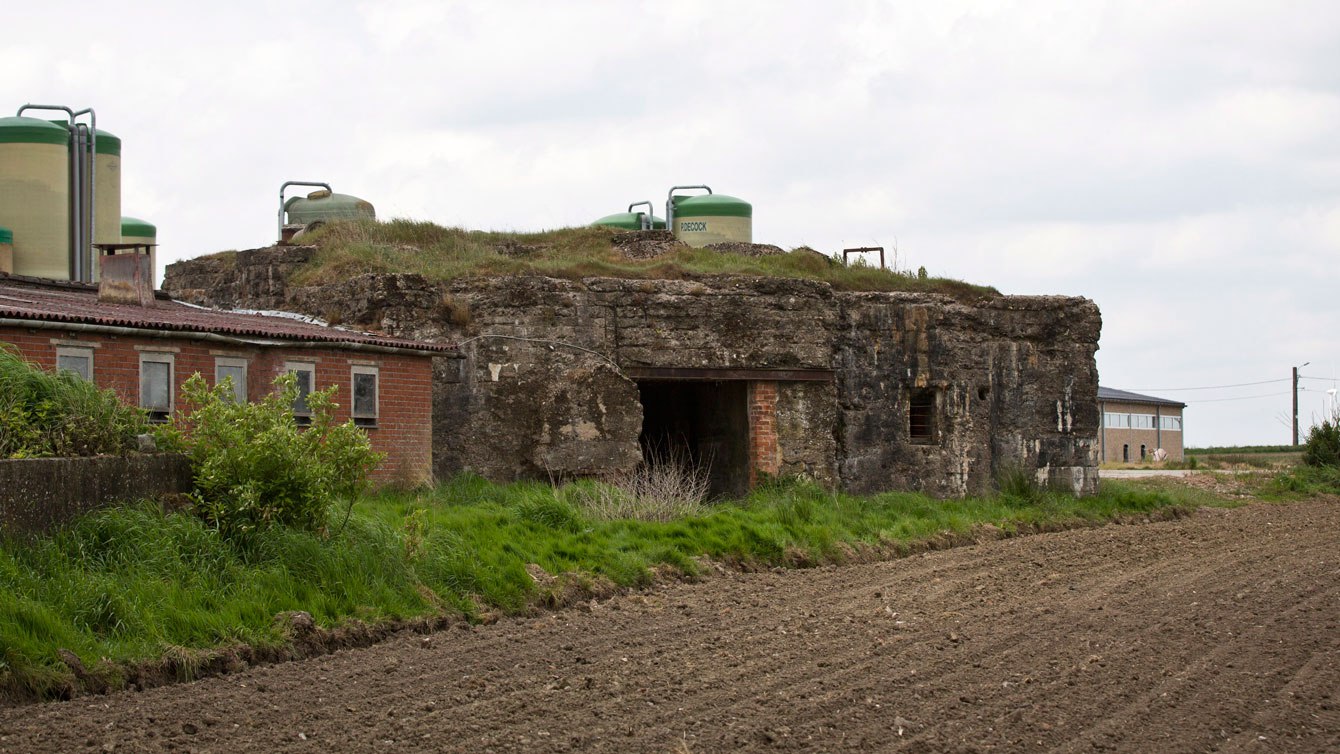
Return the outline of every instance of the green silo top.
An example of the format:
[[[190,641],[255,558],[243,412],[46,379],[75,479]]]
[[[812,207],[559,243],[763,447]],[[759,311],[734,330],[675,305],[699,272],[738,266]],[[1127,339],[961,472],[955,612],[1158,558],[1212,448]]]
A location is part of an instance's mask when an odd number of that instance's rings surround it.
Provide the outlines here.
[[[96,131],[96,154],[102,154],[113,155],[117,156],[121,155],[122,143],[120,138],[108,132],[100,129]]]
[[[289,215],[288,222],[293,223],[305,223],[317,220],[346,219],[375,219],[375,211],[372,204],[356,196],[320,191],[306,197],[293,197],[285,201],[284,208]]]
[[[156,238],[156,226],[146,221],[131,217],[122,217],[121,224],[121,232],[123,237]]]
[[[68,142],[68,133],[67,129],[40,119],[17,116],[13,117],[0,118],[0,143],[34,143],[60,145],[65,146]]]
[[[738,198],[720,194],[709,194],[692,196],[675,196],[673,199],[676,215],[680,217],[687,216],[718,216],[752,218],[752,205]]]
[[[646,214],[639,212],[625,212],[605,216],[593,222],[592,226],[601,226],[627,230],[642,230],[642,217]],[[664,219],[652,215],[651,220],[651,229],[662,230],[666,228]]]
[[[12,244],[13,240],[13,232],[8,228],[0,226],[0,244]]]

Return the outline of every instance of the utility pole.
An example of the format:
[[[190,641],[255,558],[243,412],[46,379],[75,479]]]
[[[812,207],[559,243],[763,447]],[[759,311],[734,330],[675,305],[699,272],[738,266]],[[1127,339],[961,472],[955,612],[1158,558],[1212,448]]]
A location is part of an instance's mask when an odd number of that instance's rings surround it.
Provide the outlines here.
[[[1292,445],[1296,447],[1299,443],[1298,412],[1298,367],[1293,367],[1292,372]]]
[[[1296,447],[1299,443],[1298,408],[1298,396],[1299,368],[1307,366],[1311,363],[1306,362],[1303,364],[1292,368],[1293,401],[1292,408],[1292,445]]]

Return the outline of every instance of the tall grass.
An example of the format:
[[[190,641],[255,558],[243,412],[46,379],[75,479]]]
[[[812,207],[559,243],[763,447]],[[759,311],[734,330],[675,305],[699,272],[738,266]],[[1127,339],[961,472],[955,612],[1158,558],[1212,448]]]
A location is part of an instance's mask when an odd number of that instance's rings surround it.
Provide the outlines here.
[[[336,627],[357,620],[375,623],[445,614],[475,617],[485,610],[514,614],[554,600],[556,585],[536,580],[536,566],[551,575],[579,574],[578,581],[633,587],[647,584],[659,570],[696,575],[702,557],[748,566],[799,565],[883,556],[930,541],[944,544],[987,523],[1007,533],[1141,514],[1180,504],[1175,494],[1106,483],[1101,495],[1082,499],[1027,489],[995,498],[941,501],[906,492],[860,497],[829,492],[807,483],[773,482],[740,501],[701,507],[666,522],[616,516],[599,504],[602,483],[585,481],[558,487],[537,483],[496,484],[465,476],[423,493],[389,493],[359,501],[346,529],[329,536],[283,528],[263,530],[236,540],[225,539],[195,516],[144,506],[96,511],[48,539],[7,543],[0,551],[0,691],[23,696],[52,695],[70,686],[70,672],[57,653],[66,648],[115,686],[119,668],[167,656],[232,645],[277,646],[289,640],[277,613],[307,610],[321,627]]]
[[[0,344],[0,458],[55,456],[79,456],[123,453],[134,449],[136,435],[147,430],[147,422],[142,411],[122,403],[113,391],[98,389],[94,384],[69,371],[49,372],[25,361],[6,344]]]
[[[532,233],[489,232],[440,227],[431,223],[397,219],[389,221],[333,221],[305,236],[302,241],[319,247],[312,264],[299,275],[304,284],[328,283],[365,273],[413,272],[438,281],[473,276],[536,275],[572,279],[595,276],[641,279],[671,279],[728,274],[805,279],[827,283],[840,290],[865,291],[920,291],[942,293],[969,301],[1000,295],[994,289],[943,278],[925,278],[881,268],[860,265],[846,266],[806,248],[775,255],[749,256],[680,246],[661,256],[643,260],[627,259],[613,245],[616,230],[594,227],[569,228]]]

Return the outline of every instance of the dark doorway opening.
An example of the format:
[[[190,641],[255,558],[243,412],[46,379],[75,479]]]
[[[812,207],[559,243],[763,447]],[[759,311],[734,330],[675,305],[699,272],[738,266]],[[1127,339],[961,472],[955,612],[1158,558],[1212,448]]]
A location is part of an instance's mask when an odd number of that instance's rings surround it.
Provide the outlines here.
[[[706,470],[709,481],[709,494],[711,498],[740,497],[748,492],[749,482],[747,383],[743,381],[662,381],[649,380],[637,382],[643,409],[643,421],[640,440],[644,461],[651,465],[667,463],[689,464]]]

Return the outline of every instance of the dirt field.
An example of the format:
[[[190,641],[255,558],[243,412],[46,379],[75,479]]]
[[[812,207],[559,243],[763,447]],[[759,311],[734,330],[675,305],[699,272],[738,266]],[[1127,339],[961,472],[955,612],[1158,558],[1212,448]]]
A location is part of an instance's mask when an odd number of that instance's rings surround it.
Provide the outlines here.
[[[874,565],[754,574],[721,573],[700,584],[675,585],[542,617],[425,636],[405,636],[365,649],[178,686],[0,711],[0,751],[515,751],[720,752],[746,750],[951,752],[1028,750],[1158,752],[1192,751],[1335,752],[1340,743],[1340,501],[1202,511],[1184,520],[1041,535],[950,550]]]

